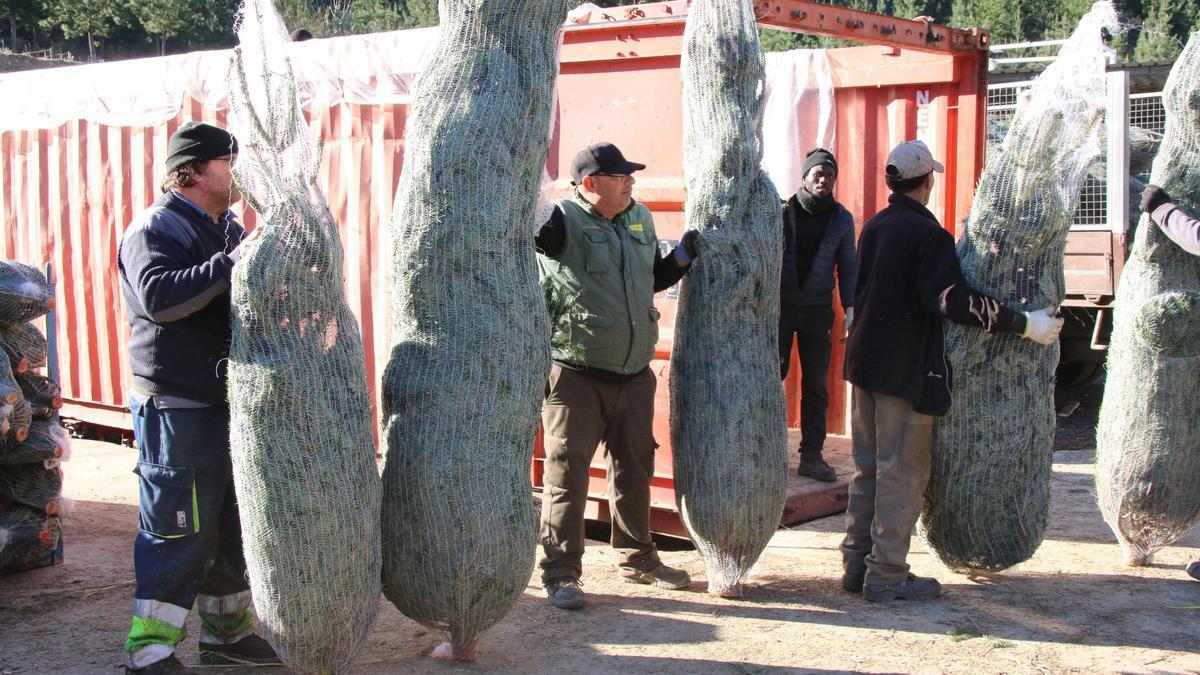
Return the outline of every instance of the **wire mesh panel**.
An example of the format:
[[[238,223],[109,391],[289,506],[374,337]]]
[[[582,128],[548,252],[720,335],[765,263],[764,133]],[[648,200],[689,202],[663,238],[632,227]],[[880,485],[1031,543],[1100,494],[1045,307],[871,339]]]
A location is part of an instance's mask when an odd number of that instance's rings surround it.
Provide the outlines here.
[[[1165,129],[1165,118],[1161,92],[1133,94],[1129,98],[1130,189],[1131,208],[1136,209],[1140,192],[1149,176],[1150,162]],[[1092,166],[1082,184],[1076,209],[1072,219],[1072,228],[1085,229],[1110,229],[1107,208],[1107,187],[1105,171],[1106,149]],[[1009,128],[1018,103],[1027,94],[1033,81],[1023,81],[990,85],[987,94],[987,149],[989,154],[997,150]]]

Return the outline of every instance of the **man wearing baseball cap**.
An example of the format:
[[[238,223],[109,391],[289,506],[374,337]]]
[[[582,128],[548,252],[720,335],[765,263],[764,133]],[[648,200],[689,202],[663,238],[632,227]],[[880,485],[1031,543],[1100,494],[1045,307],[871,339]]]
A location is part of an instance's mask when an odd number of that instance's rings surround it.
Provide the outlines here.
[[[688,573],[662,564],[650,534],[650,477],[653,472],[655,443],[652,432],[656,378],[649,366],[657,342],[659,313],[654,305],[654,294],[678,283],[697,254],[694,232],[688,231],[670,255],[662,256],[649,209],[632,199],[633,174],[646,166],[626,159],[615,145],[605,142],[590,145],[577,153],[571,166],[574,196],[560,201],[536,236],[539,270],[553,324],[552,363],[542,414],[546,455],[540,536],[544,555],[540,563],[544,587],[552,606],[572,610],[586,604],[580,585],[590,461],[602,440],[606,450],[613,546],[621,553],[620,574],[625,582],[678,590],[691,583]]]
[[[844,376],[854,385],[852,417],[855,475],[850,484],[843,552],[843,588],[873,601],[931,599],[941,594],[938,581],[910,574],[906,558],[930,473],[933,416],[944,414],[950,405],[950,372],[944,352],[943,320],[996,332],[1011,332],[1047,346],[1056,340],[1063,321],[1052,316],[1053,307],[1021,314],[974,290],[964,281],[952,238],[926,207],[934,184],[934,174],[945,170],[922,141],[907,141],[895,146],[885,162],[885,180],[891,191],[889,205],[865,224],[859,242],[856,311],[848,342]]]
[[[828,400],[826,382],[830,363],[832,330],[834,318],[832,300],[836,272],[838,293],[845,317],[841,336],[852,322],[856,271],[854,217],[832,196],[839,168],[833,154],[822,148],[813,148],[806,157],[801,188],[784,204],[782,215],[784,248],[781,276],[779,350],[782,379],[788,375],[794,336],[801,369],[801,436],[797,474],[825,482],[835,481],[838,475],[823,458]]]
[[[130,408],[139,456],[135,471],[141,486],[139,528],[134,545],[135,584],[132,627],[125,645],[126,671],[149,675],[190,672],[173,656],[193,604],[199,605],[201,662],[212,665],[280,663],[272,648],[255,634],[231,468],[225,370],[231,336],[229,287],[232,268],[243,250],[245,233],[229,207],[240,198],[229,168],[238,153],[237,142],[225,129],[193,121],[180,127],[169,140],[162,197],[132,220],[125,232],[116,257],[125,309],[131,330],[128,348],[132,377]]]

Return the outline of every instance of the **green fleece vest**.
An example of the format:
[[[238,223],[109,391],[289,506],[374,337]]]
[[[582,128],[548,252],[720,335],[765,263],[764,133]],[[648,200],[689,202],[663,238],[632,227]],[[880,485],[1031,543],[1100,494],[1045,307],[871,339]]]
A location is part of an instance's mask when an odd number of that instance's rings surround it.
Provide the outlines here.
[[[578,198],[557,202],[564,215],[567,242],[557,259],[538,254],[539,271],[555,323],[552,355],[554,359],[620,374],[635,374],[645,368],[654,356],[658,333],[659,313],[653,303],[653,266],[658,245],[649,209],[635,202],[611,221],[595,212],[587,202]]]

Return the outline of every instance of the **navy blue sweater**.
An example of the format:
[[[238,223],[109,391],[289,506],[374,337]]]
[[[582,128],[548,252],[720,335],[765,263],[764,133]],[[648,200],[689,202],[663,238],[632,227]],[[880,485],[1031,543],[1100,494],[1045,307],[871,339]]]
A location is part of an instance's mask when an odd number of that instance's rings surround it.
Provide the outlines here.
[[[161,196],[154,205],[138,214],[125,232],[118,253],[118,266],[127,319],[130,325],[129,358],[135,388],[148,394],[170,396],[214,404],[226,403],[225,365],[231,340],[229,286],[234,259],[229,255],[241,241],[245,232],[229,211],[223,215],[219,224],[171,191]]]
[[[831,213],[819,216],[808,213],[794,195],[785,203],[782,216],[784,245],[784,261],[781,276],[781,302],[793,305],[810,306],[815,305],[830,306],[836,268],[839,295],[843,309],[854,306],[857,270],[853,216],[839,203],[835,203]],[[796,243],[793,239],[793,233],[813,220],[828,218],[828,224],[803,278],[798,278],[797,269],[806,267],[795,260]]]

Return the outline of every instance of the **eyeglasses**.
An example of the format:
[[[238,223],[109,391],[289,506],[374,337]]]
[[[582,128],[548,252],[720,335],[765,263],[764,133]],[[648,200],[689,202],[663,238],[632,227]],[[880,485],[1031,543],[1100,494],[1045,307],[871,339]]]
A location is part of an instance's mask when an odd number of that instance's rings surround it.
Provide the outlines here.
[[[610,177],[624,180],[625,179],[632,178],[631,174],[621,174],[605,173],[599,172],[591,175],[596,176]]]

